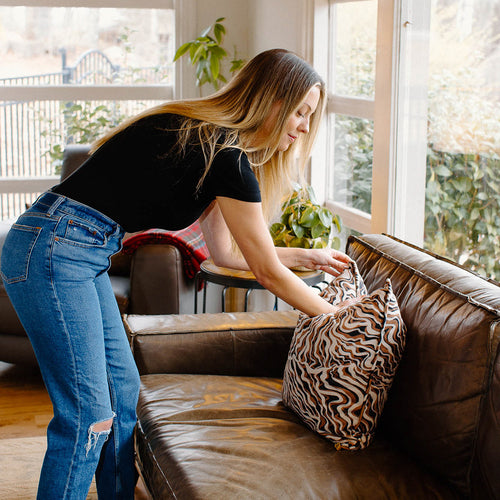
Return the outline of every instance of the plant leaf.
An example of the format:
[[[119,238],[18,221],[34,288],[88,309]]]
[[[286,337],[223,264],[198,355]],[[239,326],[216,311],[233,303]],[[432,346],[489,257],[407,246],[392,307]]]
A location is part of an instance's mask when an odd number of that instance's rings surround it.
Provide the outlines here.
[[[224,36],[226,32],[226,31],[224,26],[222,24],[216,23],[214,27],[214,35],[219,45],[222,41],[223,34]]]
[[[186,42],[188,43],[185,43],[178,48],[176,52],[173,60],[174,62],[184,55],[190,48],[191,44],[191,42]]]
[[[333,214],[332,213],[328,208],[324,207],[319,210],[318,215],[321,222],[324,226],[328,228],[331,226],[333,218]]]
[[[335,226],[337,230],[337,231],[339,234],[342,230],[342,223],[341,219],[339,215],[335,215],[332,220],[332,222]]]
[[[319,222],[311,227],[311,235],[313,238],[317,238],[321,236],[321,235],[325,233],[325,227]]]
[[[213,80],[217,80],[219,76],[220,66],[220,64],[219,59],[212,54],[210,57],[210,69],[211,75]]]
[[[305,229],[300,224],[295,221],[294,220],[291,224],[293,231],[298,238],[302,238],[305,234]]]

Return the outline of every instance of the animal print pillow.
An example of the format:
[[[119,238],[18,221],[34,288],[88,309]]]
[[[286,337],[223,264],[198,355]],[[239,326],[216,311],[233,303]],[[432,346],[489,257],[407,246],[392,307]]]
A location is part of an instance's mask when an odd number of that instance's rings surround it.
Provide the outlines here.
[[[337,449],[363,449],[370,444],[404,348],[406,330],[389,279],[384,287],[364,297],[358,302],[335,313],[309,317],[302,314],[297,322],[284,373],[282,396],[284,404],[293,410],[310,428],[334,443]],[[325,299],[334,304],[367,292],[356,268],[352,267],[334,280],[322,293]]]
[[[356,263],[352,261],[349,268],[345,270],[342,274],[337,277],[321,292],[320,296],[332,304],[335,305],[343,301],[363,295],[368,294],[366,287],[357,267]]]

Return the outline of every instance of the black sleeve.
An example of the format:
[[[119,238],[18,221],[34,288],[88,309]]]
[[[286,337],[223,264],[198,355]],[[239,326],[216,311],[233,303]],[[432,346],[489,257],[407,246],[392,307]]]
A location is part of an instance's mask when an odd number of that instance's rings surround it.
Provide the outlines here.
[[[248,202],[261,202],[261,195],[258,181],[251,167],[246,154],[239,150],[234,148],[228,148],[217,153],[207,176],[206,181],[208,189],[216,196],[222,196]]]

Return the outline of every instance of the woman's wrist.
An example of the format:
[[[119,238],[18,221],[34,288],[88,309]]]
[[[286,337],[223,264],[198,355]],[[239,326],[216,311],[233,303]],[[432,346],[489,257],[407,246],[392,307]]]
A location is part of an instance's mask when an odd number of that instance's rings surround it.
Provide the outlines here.
[[[302,248],[288,247],[276,247],[277,254],[282,264],[291,269],[298,267],[304,266],[307,262],[306,258],[306,254],[307,250]]]

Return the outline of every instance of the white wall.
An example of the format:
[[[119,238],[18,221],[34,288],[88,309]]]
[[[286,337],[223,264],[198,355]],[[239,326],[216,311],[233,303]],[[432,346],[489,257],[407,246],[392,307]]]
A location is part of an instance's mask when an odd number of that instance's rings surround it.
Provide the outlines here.
[[[311,19],[313,2],[309,0],[252,0],[247,3],[251,6],[249,13],[249,18],[252,28],[249,34],[249,48],[253,55],[265,50],[273,48],[284,48],[295,52],[310,61],[312,52],[310,40],[312,33]]]
[[[228,33],[224,46],[230,50],[236,44],[240,53],[248,57],[252,57],[259,52],[272,48],[286,48],[295,52],[304,57],[308,58],[310,49],[308,40],[311,33],[308,24],[311,19],[313,2],[306,0],[197,0],[197,33],[211,23],[218,17],[225,17]]]

